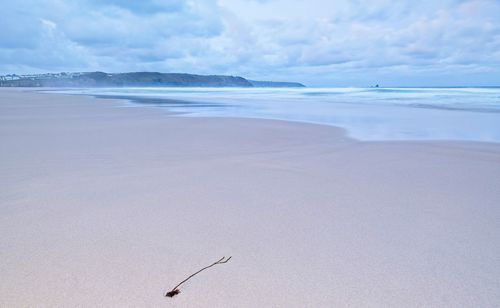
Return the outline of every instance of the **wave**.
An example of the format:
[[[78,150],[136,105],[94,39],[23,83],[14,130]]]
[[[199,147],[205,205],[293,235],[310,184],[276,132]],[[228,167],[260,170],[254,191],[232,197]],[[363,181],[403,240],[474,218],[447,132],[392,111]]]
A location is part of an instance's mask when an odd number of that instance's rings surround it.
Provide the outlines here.
[[[346,128],[353,137],[364,140],[439,139],[500,142],[500,88],[299,88],[133,88],[91,88],[56,91],[62,93],[91,95],[103,97],[131,99],[131,104],[140,105],[146,104],[159,107],[166,107],[169,111],[181,113],[185,116],[247,117],[254,118],[277,119],[333,125]]]

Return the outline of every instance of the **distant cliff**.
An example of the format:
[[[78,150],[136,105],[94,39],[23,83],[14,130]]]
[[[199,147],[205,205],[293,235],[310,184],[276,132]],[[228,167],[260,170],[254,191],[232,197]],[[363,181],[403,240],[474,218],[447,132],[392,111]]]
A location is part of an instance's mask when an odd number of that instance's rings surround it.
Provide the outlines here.
[[[303,84],[288,82],[251,81],[242,77],[234,76],[212,75],[200,75],[176,73],[141,72],[123,73],[84,72],[80,73],[69,73],[22,75],[10,75],[0,76],[0,86],[3,87],[125,87],[129,86],[152,87],[255,87],[304,87]]]

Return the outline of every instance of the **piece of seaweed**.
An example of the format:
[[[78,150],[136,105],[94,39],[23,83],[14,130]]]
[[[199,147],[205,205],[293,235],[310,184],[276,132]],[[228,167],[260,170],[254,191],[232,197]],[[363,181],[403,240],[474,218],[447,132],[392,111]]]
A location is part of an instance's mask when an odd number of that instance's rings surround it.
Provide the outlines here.
[[[180,292],[179,287],[184,283],[194,276],[203,271],[213,266],[220,264],[224,264],[228,262],[232,257],[231,256],[228,258],[222,257],[222,258],[215,262],[210,265],[203,268],[194,273],[182,281],[178,284],[170,291],[165,294],[165,297],[171,297],[171,298],[179,294]]]

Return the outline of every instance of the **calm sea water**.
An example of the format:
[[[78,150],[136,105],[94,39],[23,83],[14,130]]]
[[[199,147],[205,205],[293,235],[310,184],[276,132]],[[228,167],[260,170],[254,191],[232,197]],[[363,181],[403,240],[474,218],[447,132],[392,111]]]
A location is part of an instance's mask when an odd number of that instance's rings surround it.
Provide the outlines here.
[[[57,91],[65,93],[94,95],[132,98],[130,107],[144,104],[182,113],[181,116],[198,117],[235,117],[276,119],[332,125],[345,128],[350,136],[362,140],[461,140],[495,142],[500,142],[500,88],[268,88],[91,88]]]

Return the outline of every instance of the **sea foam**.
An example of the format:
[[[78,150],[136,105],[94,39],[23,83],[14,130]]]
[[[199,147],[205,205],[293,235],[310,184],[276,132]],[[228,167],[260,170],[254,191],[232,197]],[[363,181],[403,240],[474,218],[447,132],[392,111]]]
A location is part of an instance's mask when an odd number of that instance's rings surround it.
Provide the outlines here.
[[[346,129],[350,136],[357,139],[371,141],[394,140],[460,140],[494,142],[500,142],[500,88],[88,88],[56,91],[66,93],[128,98],[135,105],[147,104],[159,107],[166,107],[169,111],[178,112],[184,116],[260,118],[286,120],[339,126]]]

